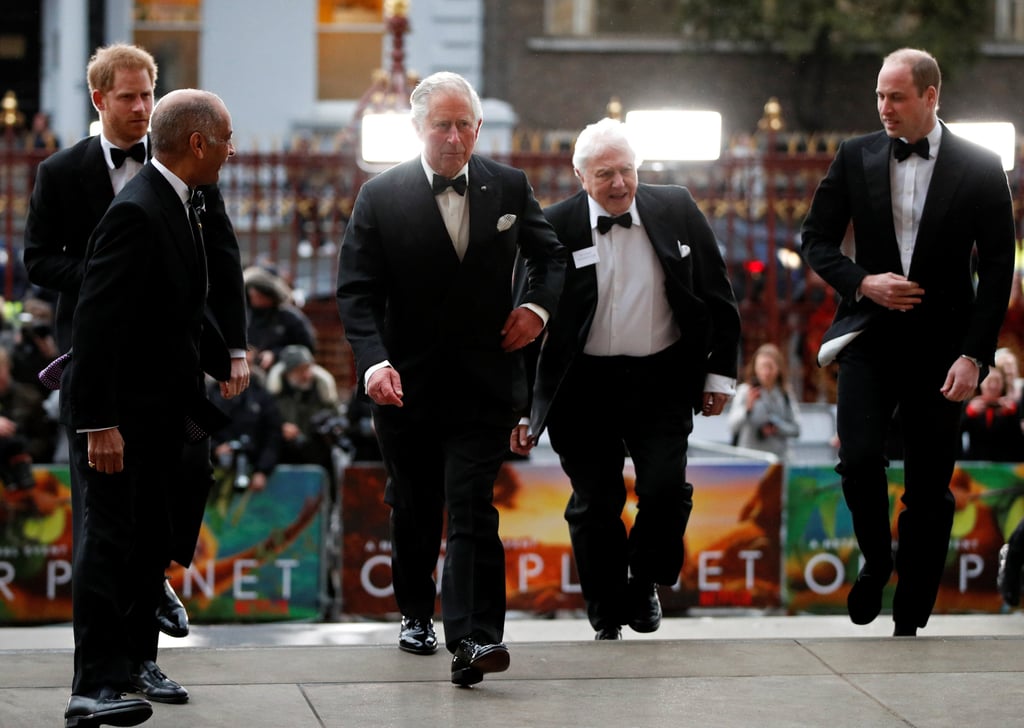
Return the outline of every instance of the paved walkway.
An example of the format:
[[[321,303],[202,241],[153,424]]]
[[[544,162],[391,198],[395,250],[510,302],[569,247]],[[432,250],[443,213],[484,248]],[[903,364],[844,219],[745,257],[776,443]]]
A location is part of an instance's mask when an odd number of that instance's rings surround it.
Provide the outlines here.
[[[1024,711],[1024,613],[974,616],[936,616],[918,638],[890,638],[891,623],[884,615],[864,629],[840,617],[697,617],[666,619],[659,633],[639,636],[627,631],[624,642],[593,642],[589,625],[578,619],[509,619],[506,634],[513,658],[510,670],[467,690],[450,685],[447,653],[422,658],[401,653],[394,645],[396,625],[373,622],[247,626],[197,626],[186,640],[165,640],[160,666],[190,689],[191,701],[185,706],[157,705],[149,728],[289,728],[407,726],[565,727],[697,726],[920,727],[1000,727],[1019,725]],[[71,674],[70,627],[0,629],[0,728],[60,727]]]

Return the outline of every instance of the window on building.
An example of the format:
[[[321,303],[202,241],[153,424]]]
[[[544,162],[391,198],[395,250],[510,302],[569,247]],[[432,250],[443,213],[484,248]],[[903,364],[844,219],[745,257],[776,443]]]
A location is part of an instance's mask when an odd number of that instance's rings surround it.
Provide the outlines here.
[[[381,0],[319,0],[318,29],[318,98],[322,100],[358,99],[371,85],[373,71],[381,67],[385,27]]]
[[[163,90],[198,87],[198,66],[202,0],[134,0],[134,42],[149,51],[154,57],[158,66],[157,94],[162,96]]]
[[[545,32],[550,35],[592,36],[597,35],[666,35],[674,32],[678,25],[678,0],[647,0],[639,4],[633,0],[545,0]]]
[[[995,0],[994,7],[994,37],[996,41],[1024,43],[1024,0]]]

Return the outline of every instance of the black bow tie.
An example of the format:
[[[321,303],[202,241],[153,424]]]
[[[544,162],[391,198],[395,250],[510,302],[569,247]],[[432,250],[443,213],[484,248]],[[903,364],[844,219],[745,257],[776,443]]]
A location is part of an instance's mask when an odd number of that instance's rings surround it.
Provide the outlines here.
[[[464,174],[452,179],[447,178],[440,175],[434,174],[432,184],[433,194],[437,195],[444,191],[450,186],[459,196],[464,196],[467,189],[467,180]]]
[[[631,227],[632,223],[631,212],[626,212],[620,215],[612,217],[606,216],[598,216],[597,223],[598,230],[601,234],[605,234],[611,229],[613,225],[617,224],[627,228]]]
[[[197,213],[205,213],[205,201],[203,192],[196,188],[191,190],[188,203],[195,211]]]
[[[127,157],[131,157],[140,164],[145,164],[146,160],[146,148],[144,143],[140,141],[133,145],[130,149],[126,151],[116,147],[111,147],[110,152],[111,160],[115,168],[120,168]]]
[[[912,144],[907,142],[902,139],[897,138],[893,140],[893,153],[897,162],[901,162],[905,160],[912,154],[916,153],[923,159],[928,159],[930,150],[929,142],[926,136]]]

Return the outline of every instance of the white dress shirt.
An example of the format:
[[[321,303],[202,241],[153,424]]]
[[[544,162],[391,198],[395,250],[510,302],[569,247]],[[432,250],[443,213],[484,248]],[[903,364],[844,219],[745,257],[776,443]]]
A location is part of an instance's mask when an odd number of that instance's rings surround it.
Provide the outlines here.
[[[925,160],[916,154],[911,154],[905,161],[897,162],[894,156],[890,156],[890,175],[893,217],[896,236],[899,248],[903,274],[908,275],[927,194],[941,140],[942,130],[941,125],[937,123],[927,137],[929,144],[929,158]]]

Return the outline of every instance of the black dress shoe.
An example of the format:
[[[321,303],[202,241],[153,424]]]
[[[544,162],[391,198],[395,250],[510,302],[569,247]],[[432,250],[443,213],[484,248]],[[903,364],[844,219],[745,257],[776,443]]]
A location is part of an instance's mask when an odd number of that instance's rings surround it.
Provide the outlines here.
[[[188,691],[176,682],[168,678],[152,660],[146,660],[131,673],[130,680],[132,688],[150,700],[158,702],[178,704],[187,702],[189,698]]]
[[[119,692],[106,691],[99,697],[95,698],[78,695],[71,695],[65,713],[65,728],[90,728],[103,725],[118,726],[135,726],[150,718],[153,711],[150,702],[140,698],[125,698]]]
[[[399,642],[399,648],[404,651],[415,654],[428,655],[435,653],[438,647],[433,620],[429,618],[402,618]]]
[[[622,632],[620,627],[604,627],[596,631],[595,640],[622,640]]]
[[[883,579],[863,570],[849,592],[847,600],[848,612],[852,622],[858,625],[866,625],[873,621],[881,611],[882,603],[882,592],[888,580],[888,576]]]
[[[170,636],[178,638],[187,636],[189,632],[189,622],[187,613],[183,605],[166,578],[165,577],[163,592],[156,613],[156,619],[161,631]]]
[[[895,637],[916,637],[917,633],[917,626],[912,624],[907,624],[896,622],[893,635]]]
[[[628,624],[635,631],[639,633],[650,633],[656,631],[660,626],[662,615],[662,610],[656,584],[630,580],[629,585],[629,602],[630,616]]]
[[[451,668],[451,680],[454,685],[467,686],[481,682],[485,673],[499,672],[509,669],[510,659],[508,648],[503,643],[487,644],[481,643],[472,638],[466,638],[460,641],[454,655]]]

